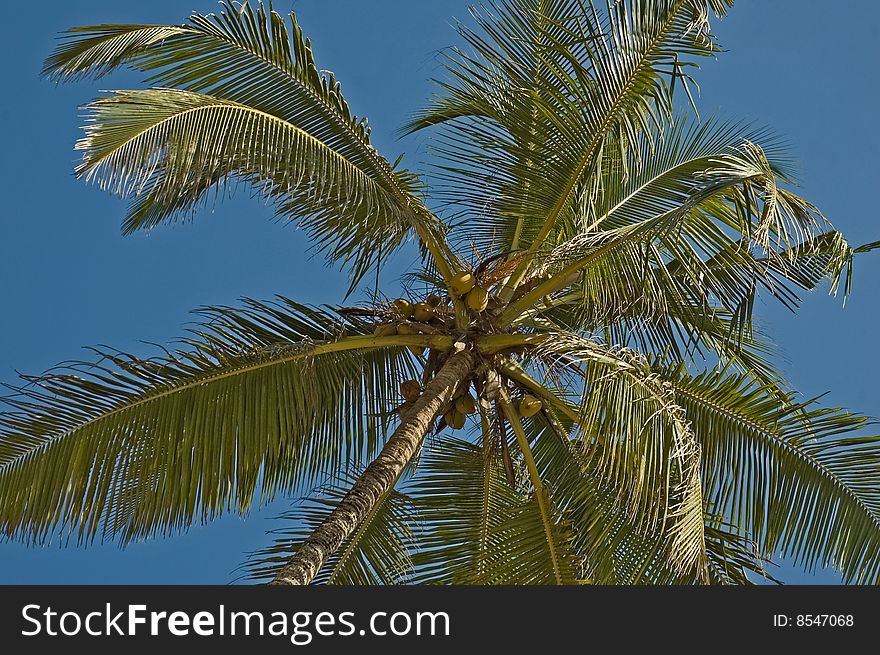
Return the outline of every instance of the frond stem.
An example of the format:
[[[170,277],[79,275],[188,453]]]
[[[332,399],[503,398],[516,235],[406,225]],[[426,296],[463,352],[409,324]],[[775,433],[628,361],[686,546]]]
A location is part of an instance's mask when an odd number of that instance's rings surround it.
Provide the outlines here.
[[[515,434],[526,464],[532,484],[534,488],[548,546],[548,550],[554,572],[554,576],[557,584],[563,584],[558,555],[552,529],[552,518],[545,494],[545,489],[537,468],[536,463],[518,413],[511,403],[506,390],[502,387],[500,391],[499,401],[505,415],[510,423]]]

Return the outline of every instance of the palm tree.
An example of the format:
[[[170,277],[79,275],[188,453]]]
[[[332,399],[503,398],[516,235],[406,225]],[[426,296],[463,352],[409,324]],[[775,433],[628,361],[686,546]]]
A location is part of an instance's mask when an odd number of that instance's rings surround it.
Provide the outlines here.
[[[880,573],[880,437],[862,436],[867,418],[798,399],[767,361],[773,342],[752,327],[752,310],[759,293],[796,309],[800,293],[830,279],[833,294],[850,292],[852,257],[878,244],[853,249],[810,203],[793,194],[787,156],[765,129],[698,117],[688,106],[696,61],[719,52],[708,19],[728,12],[733,0],[618,0],[599,10],[583,0],[497,0],[457,28],[465,46],[445,52],[446,74],[436,98],[404,129],[436,131],[435,165],[424,179],[387,161],[371,145],[368,125],[351,112],[333,75],[320,72],[298,23],[262,6],[225,4],[220,15],[193,15],[185,26],[105,25],[72,29],[46,63],[45,74],[56,81],[103,75],[126,64],[146,73],[150,89],[114,91],[90,103],[77,176],[133,200],[123,227],[127,234],[186,217],[231,182],[246,181],[274,205],[278,216],[306,228],[319,250],[349,273],[355,306],[306,306],[286,298],[201,309],[199,323],[174,348],[147,359],[102,347],[91,361],[70,363],[15,387],[0,418],[0,525],[7,536],[39,541],[61,533],[85,542],[98,538],[125,541],[171,532],[285,493],[303,497],[274,541],[246,564],[251,575],[278,583],[749,583],[772,555],[789,556],[807,569],[831,564],[850,582],[876,582]],[[402,279],[404,293],[358,292],[366,276],[414,236],[423,264]]]

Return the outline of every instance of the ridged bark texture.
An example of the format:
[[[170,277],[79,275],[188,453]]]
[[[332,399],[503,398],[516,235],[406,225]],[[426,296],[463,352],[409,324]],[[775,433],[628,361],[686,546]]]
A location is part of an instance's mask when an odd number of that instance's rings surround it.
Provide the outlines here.
[[[397,481],[406,465],[415,454],[424,436],[441,410],[453,397],[460,383],[470,375],[475,363],[475,354],[466,350],[451,355],[434,378],[427,384],[423,393],[402,418],[400,424],[386,443],[378,457],[371,463],[339,504],[322,524],[305,540],[295,554],[279,572],[271,584],[276,585],[306,585],[310,583],[327,560],[354,531],[378,501]]]

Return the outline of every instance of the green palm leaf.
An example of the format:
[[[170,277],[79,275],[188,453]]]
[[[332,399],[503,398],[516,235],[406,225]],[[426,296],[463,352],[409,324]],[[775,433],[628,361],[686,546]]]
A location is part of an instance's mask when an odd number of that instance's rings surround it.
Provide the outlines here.
[[[40,377],[29,377],[4,400],[10,410],[0,415],[0,525],[5,534],[46,540],[60,528],[87,541],[99,534],[126,540],[181,528],[229,510],[248,511],[256,493],[266,500],[281,490],[294,490],[353,461],[364,461],[380,442],[388,411],[398,402],[396,383],[413,375],[412,359],[404,348],[391,347],[397,338],[362,336],[369,325],[344,318],[331,309],[314,309],[283,299],[273,305],[249,301],[244,309],[208,308],[182,349],[147,360],[103,349],[98,361],[73,363]]]
[[[416,566],[414,581],[426,583],[465,584],[556,584],[578,582],[580,568],[577,556],[571,547],[572,534],[556,509],[550,533],[557,555],[555,568],[548,554],[548,537],[534,490],[511,487],[508,483],[498,454],[480,445],[457,439],[446,438],[436,443],[424,456],[410,490],[421,527],[418,540],[419,548],[412,558]]]
[[[567,499],[562,511],[576,534],[574,546],[583,558],[588,577],[597,584],[692,584],[707,581],[711,584],[749,584],[761,578],[772,579],[766,572],[764,558],[759,554],[756,545],[718,517],[705,512],[704,540],[707,559],[706,579],[702,571],[689,571],[683,574],[676,558],[673,535],[667,530],[650,528],[633,519],[626,500],[621,498],[615,486],[602,484],[601,460],[585,454],[582,443],[568,436],[576,432],[573,421],[547,406],[539,419],[530,422],[535,455],[544,477],[559,496]],[[577,416],[576,406],[558,400],[571,414]]]
[[[634,522],[637,529],[661,533],[668,536],[669,561],[678,574],[689,572],[697,578],[705,576],[703,493],[699,475],[700,447],[682,409],[660,379],[652,373],[647,363],[629,353],[601,347],[572,335],[555,334],[535,352],[537,357],[548,363],[548,376],[561,375],[564,388],[579,394],[579,408],[573,414],[577,419],[573,424],[582,454],[590,463],[590,470],[602,484],[613,487],[621,500],[625,500],[629,517],[639,517]],[[559,392],[530,388],[541,395],[559,396]]]
[[[577,223],[576,208],[592,187],[588,178],[601,167],[606,152],[626,152],[637,144],[641,133],[672,110],[666,76],[683,79],[684,62],[690,58],[711,54],[717,49],[708,34],[707,3],[687,0],[647,3],[623,2],[608,4],[606,12],[596,12],[581,3],[499,2],[480,23],[485,37],[463,27],[459,30],[476,53],[457,56],[450,64],[451,82],[436,107],[423,113],[412,127],[424,127],[463,115],[474,119],[448,122],[448,136],[439,153],[453,162],[442,172],[450,176],[449,201],[472,209],[472,220],[493,222],[485,231],[495,233],[499,250],[528,246],[535,252],[556,229]],[[717,14],[726,12],[728,2],[713,2],[708,4]],[[492,200],[492,211],[486,213],[485,198]]]
[[[289,31],[280,14],[244,4],[240,9],[227,3],[219,16],[193,16],[186,26],[109,25],[77,28],[47,61],[43,73],[60,80],[106,73],[124,62],[151,73],[150,83],[178,89],[122,92],[93,104],[87,136],[77,146],[87,152],[78,173],[134,199],[124,231],[149,228],[165,220],[186,215],[209,192],[238,177],[253,183],[275,201],[280,217],[297,218],[316,237],[318,249],[350,266],[356,283],[375,260],[381,244],[386,255],[392,252],[413,225],[432,247],[442,249],[442,235],[435,221],[412,193],[415,180],[409,173],[394,170],[370,145],[367,123],[352,114],[334,77],[319,73],[309,43],[291,14]]]
[[[211,184],[231,176],[249,181],[275,202],[279,216],[306,215],[299,223],[313,233],[316,247],[334,258],[352,262],[362,274],[381,244],[393,251],[407,229],[404,207],[389,199],[387,192],[354,163],[305,130],[255,108],[210,96],[171,89],[153,89],[138,91],[122,91],[91,103],[86,137],[77,144],[85,153],[83,162],[77,169],[77,175],[124,196],[139,197],[124,227],[127,232],[154,226],[157,221],[167,220],[165,208],[177,209],[180,203],[197,200]]]
[[[811,402],[797,402],[790,392],[787,403],[778,402],[782,392],[746,373],[707,372],[692,378],[680,366],[663,371],[703,447],[703,477],[707,500],[716,512],[723,512],[733,524],[752,535],[763,554],[778,553],[792,556],[810,570],[819,565],[837,567],[848,582],[877,583],[880,572],[880,487],[877,474],[880,461],[880,437],[853,434],[870,423],[867,418],[839,409],[822,408]]]
[[[561,291],[580,281],[614,289],[621,286],[604,278],[608,275],[621,278],[631,286],[647,285],[646,292],[660,299],[668,298],[671,291],[687,302],[705,303],[711,298],[730,312],[737,312],[753,292],[757,278],[765,278],[765,285],[773,290],[765,262],[757,262],[752,242],[771,260],[792,255],[793,249],[809,242],[822,218],[812,205],[778,186],[778,181],[762,150],[747,142],[737,154],[715,157],[711,167],[702,171],[685,193],[667,205],[661,213],[606,229],[577,232],[544,255],[526,259],[533,270],[513,302],[499,315],[502,322],[515,322],[522,313],[532,308],[543,298]],[[784,301],[785,289],[778,294]],[[733,230],[742,236],[731,236]]]
[[[417,516],[420,523],[419,549],[412,558],[416,565],[415,580],[419,582],[444,584],[475,583],[488,577],[505,557],[498,545],[500,527],[520,499],[516,491],[508,485],[499,458],[480,445],[448,436],[429,449],[423,457],[411,491],[417,507]]]

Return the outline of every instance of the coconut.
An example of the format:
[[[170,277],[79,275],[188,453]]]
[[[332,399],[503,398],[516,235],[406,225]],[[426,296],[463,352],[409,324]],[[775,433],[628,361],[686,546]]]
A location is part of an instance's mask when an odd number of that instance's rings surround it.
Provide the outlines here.
[[[411,316],[413,312],[413,307],[411,303],[407,300],[403,298],[397,298],[392,304],[395,309],[402,317],[407,318]]]
[[[449,288],[452,294],[458,296],[463,296],[472,290],[477,282],[473,274],[469,272],[461,272],[454,276],[449,284]]]
[[[428,322],[434,318],[434,310],[428,303],[420,302],[413,306],[413,319],[419,322]]]
[[[474,398],[469,394],[464,394],[455,399],[455,409],[460,413],[466,415],[474,414],[477,410],[476,404]]]
[[[421,387],[418,381],[409,379],[401,383],[400,388],[400,393],[407,402],[414,402],[421,396]]]
[[[470,309],[476,312],[482,312],[488,307],[489,292],[482,287],[476,286],[467,296],[467,304]]]
[[[520,415],[527,418],[535,415],[542,409],[542,402],[537,398],[531,395],[527,394],[524,395],[519,404],[519,411]]]
[[[455,431],[464,427],[466,419],[465,415],[453,408],[444,415],[444,419],[449,426]]]
[[[434,308],[438,307],[441,303],[441,297],[435,294],[429,294],[426,298],[425,302],[429,305]]]

